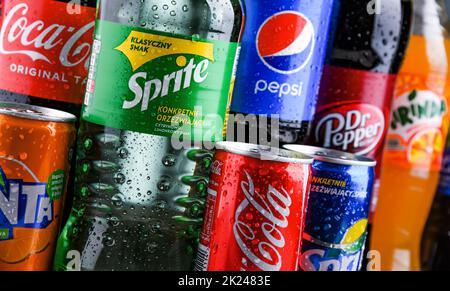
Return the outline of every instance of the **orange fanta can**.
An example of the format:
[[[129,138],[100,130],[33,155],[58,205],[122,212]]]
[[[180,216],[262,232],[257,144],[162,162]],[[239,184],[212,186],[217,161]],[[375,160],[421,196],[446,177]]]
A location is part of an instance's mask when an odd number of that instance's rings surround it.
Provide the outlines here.
[[[0,271],[9,270],[50,270],[57,237],[61,222],[63,205],[70,164],[69,162],[75,137],[75,116],[61,111],[33,106],[10,103],[0,103]]]
[[[450,48],[449,35],[444,29],[447,18],[443,12],[443,1],[429,0],[418,0],[414,2],[415,18],[414,34],[411,39],[403,66],[398,77],[384,156],[378,205],[374,218],[371,249],[379,252],[381,261],[381,270],[420,270],[420,246],[422,234],[436,190],[449,123],[450,112],[449,108],[450,86]]]

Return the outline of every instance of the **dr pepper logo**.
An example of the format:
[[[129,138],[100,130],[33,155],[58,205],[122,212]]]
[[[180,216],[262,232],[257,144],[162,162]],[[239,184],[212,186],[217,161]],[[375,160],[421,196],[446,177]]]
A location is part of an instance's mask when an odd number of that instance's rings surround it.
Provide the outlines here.
[[[360,155],[364,155],[370,153],[378,148],[382,140],[386,128],[384,114],[378,107],[367,104],[359,104],[351,103],[351,104],[335,106],[331,108],[319,112],[316,121],[314,132],[314,143],[326,148],[330,148],[353,153]]]
[[[83,92],[83,86],[86,77],[93,36],[95,12],[95,8],[81,7],[73,14],[67,8],[67,3],[49,0],[35,0],[31,1],[17,0],[2,1],[2,8],[0,38],[0,73],[3,77],[0,81],[0,89],[31,96],[75,103],[81,103]]]

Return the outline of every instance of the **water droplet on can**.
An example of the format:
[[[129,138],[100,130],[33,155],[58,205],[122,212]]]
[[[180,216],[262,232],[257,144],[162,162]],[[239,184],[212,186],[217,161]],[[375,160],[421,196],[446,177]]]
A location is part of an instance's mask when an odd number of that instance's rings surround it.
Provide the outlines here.
[[[165,156],[162,160],[163,165],[167,167],[171,167],[175,165],[176,161],[176,156],[172,154],[169,154]]]

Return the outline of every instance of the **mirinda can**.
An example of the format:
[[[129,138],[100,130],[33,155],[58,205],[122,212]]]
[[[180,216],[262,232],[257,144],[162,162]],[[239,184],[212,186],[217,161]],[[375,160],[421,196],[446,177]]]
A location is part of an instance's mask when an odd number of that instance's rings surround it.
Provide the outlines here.
[[[50,270],[58,232],[60,227],[70,160],[75,136],[75,116],[61,111],[28,105],[23,105],[12,103],[0,103],[0,271],[11,270]]]
[[[212,166],[205,217],[195,269],[206,271],[294,271],[298,269],[299,247],[304,221],[305,206],[308,196],[310,184],[312,158],[300,153],[247,144],[225,142],[217,144],[217,150]]]

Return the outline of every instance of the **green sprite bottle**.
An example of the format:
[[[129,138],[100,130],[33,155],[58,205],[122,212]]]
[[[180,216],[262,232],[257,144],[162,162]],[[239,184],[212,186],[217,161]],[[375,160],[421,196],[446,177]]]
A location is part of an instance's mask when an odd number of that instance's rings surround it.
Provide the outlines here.
[[[89,77],[84,103],[78,141],[77,163],[74,202],[69,219],[59,239],[54,264],[55,270],[191,270],[202,223],[209,171],[212,157],[212,143],[223,139],[223,127],[237,60],[240,35],[243,23],[242,7],[239,0],[99,0],[98,11]]]

